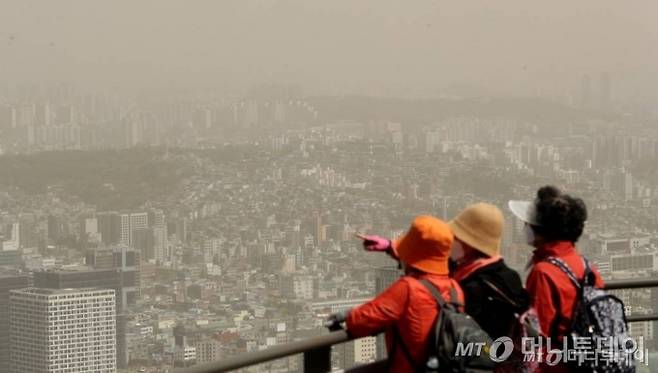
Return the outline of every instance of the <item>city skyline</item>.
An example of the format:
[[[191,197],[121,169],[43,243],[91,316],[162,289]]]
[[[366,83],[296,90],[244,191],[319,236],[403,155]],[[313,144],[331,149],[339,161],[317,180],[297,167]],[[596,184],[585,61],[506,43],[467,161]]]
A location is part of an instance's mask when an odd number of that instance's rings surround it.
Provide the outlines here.
[[[524,281],[534,254],[523,223],[507,207],[510,200],[534,200],[538,189],[549,184],[583,200],[587,207],[586,229],[575,245],[625,304],[630,336],[642,341],[648,365],[638,364],[638,373],[652,372],[658,364],[658,288],[619,288],[619,282],[658,279],[658,119],[658,5],[648,0],[625,3],[611,0],[535,3],[520,0],[455,2],[335,1],[270,0],[99,2],[72,0],[49,2],[7,0],[0,11],[0,372],[105,371],[109,373],[169,373],[327,335],[326,317],[370,301],[402,276],[401,265],[386,254],[366,251],[358,235],[378,235],[385,239],[399,238],[417,215],[431,215],[448,222],[473,203],[485,202],[499,207],[504,221],[499,246],[504,262]],[[382,333],[332,347],[331,367],[347,370],[386,359],[385,339]],[[298,354],[244,369],[248,372],[301,372],[306,364]]]
[[[0,219],[2,228],[0,262],[33,279],[35,287],[97,287],[113,289],[117,295],[116,341],[119,372],[145,367],[154,371],[216,361],[226,357],[273,346],[322,333],[321,315],[366,301],[391,282],[397,272],[388,259],[364,252],[352,234],[365,231],[395,238],[403,232],[412,216],[425,213],[448,220],[469,204],[487,200],[505,211],[502,253],[507,263],[522,274],[530,254],[520,225],[504,207],[508,199],[531,199],[535,188],[550,181],[585,199],[591,215],[584,236],[577,245],[597,266],[606,280],[653,277],[658,269],[658,224],[655,201],[658,197],[658,176],[652,166],[658,156],[658,133],[632,117],[604,116],[594,119],[590,111],[554,112],[554,106],[532,108],[526,115],[465,115],[458,109],[443,117],[430,110],[421,115],[415,110],[388,111],[367,101],[343,99],[338,111],[352,120],[327,120],[327,111],[336,110],[335,104],[294,102],[292,106],[318,115],[289,116],[268,106],[258,104],[249,115],[212,118],[211,129],[243,132],[238,140],[194,142],[179,146],[131,146],[128,142],[103,150],[24,151],[0,157],[0,171],[11,176],[0,181]],[[383,357],[382,343],[374,339],[335,348],[334,365],[347,368]],[[631,315],[654,313],[655,290],[621,291]],[[632,323],[631,334],[644,337],[649,347],[655,342],[655,323]],[[175,118],[194,121],[189,130],[207,131],[207,116],[183,110]],[[298,358],[293,358],[261,368],[295,371],[301,366]],[[417,119],[399,122],[380,118],[391,113]],[[630,124],[619,128],[620,119]],[[551,114],[542,118],[538,110]],[[635,133],[623,133],[633,126]]]

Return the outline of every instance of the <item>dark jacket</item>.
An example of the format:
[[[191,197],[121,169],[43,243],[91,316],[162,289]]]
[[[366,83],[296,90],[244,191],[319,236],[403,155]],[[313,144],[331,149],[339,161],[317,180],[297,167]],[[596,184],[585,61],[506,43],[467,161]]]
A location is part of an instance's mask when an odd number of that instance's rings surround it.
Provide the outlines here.
[[[489,335],[493,339],[508,335],[510,330],[516,321],[514,313],[521,313],[529,307],[529,296],[522,284],[519,274],[505,264],[502,259],[496,262],[476,270],[463,279],[459,283],[464,293],[466,313],[473,317],[478,323]],[[501,295],[489,285],[487,281],[492,284],[506,296]]]

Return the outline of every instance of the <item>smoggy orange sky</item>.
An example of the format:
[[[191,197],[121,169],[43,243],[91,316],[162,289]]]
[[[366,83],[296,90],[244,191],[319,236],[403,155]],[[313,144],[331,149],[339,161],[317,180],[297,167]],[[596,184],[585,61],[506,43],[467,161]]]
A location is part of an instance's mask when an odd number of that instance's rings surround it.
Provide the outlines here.
[[[306,92],[335,94],[434,95],[444,92],[475,94],[532,94],[538,91],[561,94],[578,89],[582,76],[588,73],[594,80],[603,72],[609,73],[616,95],[658,97],[658,2],[647,0],[628,1],[592,0],[539,2],[535,1],[417,1],[363,0],[311,1],[307,0],[165,1],[2,1],[0,15],[0,79],[16,82],[72,81],[90,86],[132,88],[178,86],[215,86],[230,90],[245,89],[256,84],[280,83],[301,85]]]

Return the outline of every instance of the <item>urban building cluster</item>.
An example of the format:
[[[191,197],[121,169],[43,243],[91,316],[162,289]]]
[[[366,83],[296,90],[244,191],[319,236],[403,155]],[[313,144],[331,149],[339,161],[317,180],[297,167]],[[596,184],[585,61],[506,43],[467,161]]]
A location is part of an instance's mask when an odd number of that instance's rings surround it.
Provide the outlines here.
[[[79,96],[68,91],[52,97],[0,101],[1,171],[12,169],[2,158],[36,156],[29,153],[51,149],[50,158],[72,150],[85,150],[79,157],[109,148],[92,170],[75,176],[79,184],[89,183],[93,193],[78,195],[51,175],[36,175],[43,187],[35,191],[21,190],[16,178],[0,179],[0,371],[38,371],[61,368],[76,371],[160,371],[209,362],[322,334],[324,317],[330,313],[363,304],[401,275],[394,262],[385,256],[364,252],[354,233],[374,233],[391,238],[403,233],[414,215],[429,214],[448,219],[472,202],[486,201],[504,208],[508,199],[531,199],[538,186],[555,183],[586,200],[590,217],[578,248],[597,264],[605,279],[646,278],[658,274],[658,132],[636,117],[606,116],[592,119],[579,115],[529,119],[506,115],[465,115],[419,119],[368,117],[327,117],[312,98],[267,95],[213,104],[191,100],[151,102],[126,110],[106,96]],[[132,195],[117,194],[118,181],[102,177],[113,166],[119,153],[146,175],[171,166],[182,171],[160,188],[131,178],[123,182],[147,197],[131,206],[114,206],[107,195],[132,200]],[[345,368],[384,357],[381,338],[372,337],[335,347],[334,366]],[[506,215],[503,256],[512,267],[523,273],[530,254],[520,222]],[[619,290],[630,315],[658,312],[658,289]],[[658,348],[657,323],[631,323],[632,335],[641,336],[653,352]],[[295,371],[301,366],[300,356],[249,368],[253,371]]]
[[[245,140],[244,132],[280,126],[301,127],[318,121],[318,109],[293,89],[282,90],[278,89],[259,91],[248,97],[196,100],[189,98],[173,98],[162,101],[145,100],[138,105],[115,94],[96,93],[82,94],[67,86],[45,88],[36,86],[11,90],[5,97],[0,97],[0,153],[19,153],[54,150],[124,149],[136,146],[193,146],[230,140]]]

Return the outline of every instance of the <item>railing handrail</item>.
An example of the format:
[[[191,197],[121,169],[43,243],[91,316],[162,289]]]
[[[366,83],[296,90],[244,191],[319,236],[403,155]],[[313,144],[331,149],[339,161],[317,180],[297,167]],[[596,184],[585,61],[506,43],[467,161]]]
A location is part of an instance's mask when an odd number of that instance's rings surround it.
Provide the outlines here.
[[[191,373],[213,373],[229,371],[253,365],[286,357],[307,351],[328,347],[348,341],[352,339],[345,330],[339,330],[322,335],[268,348],[264,350],[252,352],[227,358],[221,361],[198,365],[180,370],[180,372]],[[179,370],[174,371],[179,373]]]
[[[658,287],[658,278],[650,278],[648,279],[644,279],[622,280],[613,280],[605,282],[605,289],[608,290],[626,289],[647,288]]]
[[[225,372],[270,361],[275,360],[297,354],[329,347],[352,340],[345,330],[340,330],[315,337],[275,346],[264,350],[247,353],[227,358],[221,361],[207,363],[187,368],[176,369],[175,372],[184,373],[214,373]],[[658,287],[658,278],[650,278],[652,279],[615,280],[606,282],[605,290],[629,289],[646,288]],[[651,315],[635,315],[627,317],[628,322],[653,321],[658,320],[658,314]]]

